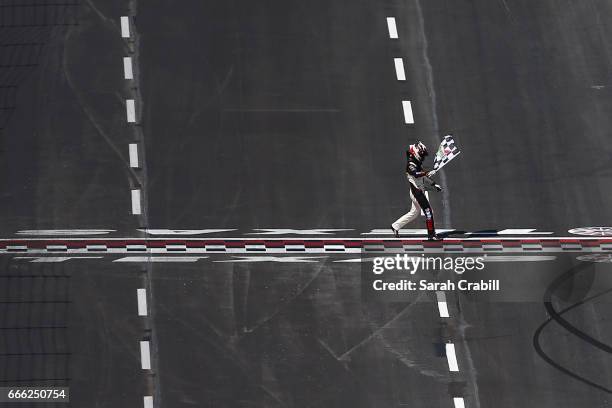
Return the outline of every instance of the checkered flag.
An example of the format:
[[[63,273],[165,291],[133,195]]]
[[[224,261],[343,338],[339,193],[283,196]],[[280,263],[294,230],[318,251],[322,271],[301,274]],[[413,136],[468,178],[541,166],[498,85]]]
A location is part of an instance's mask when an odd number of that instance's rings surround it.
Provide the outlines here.
[[[446,135],[443,139],[435,156],[434,161],[433,169],[437,171],[440,169],[457,156],[460,152],[456,145],[452,135]]]

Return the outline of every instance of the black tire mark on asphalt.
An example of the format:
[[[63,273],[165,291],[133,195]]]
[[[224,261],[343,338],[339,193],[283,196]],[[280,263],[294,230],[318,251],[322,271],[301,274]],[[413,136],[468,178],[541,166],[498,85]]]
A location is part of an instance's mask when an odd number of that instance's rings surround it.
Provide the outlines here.
[[[540,344],[540,336],[542,331],[548,324],[554,320],[571,333],[597,348],[612,354],[612,347],[595,339],[584,332],[578,329],[561,316],[563,314],[573,309],[608,293],[612,292],[612,288],[606,290],[575,303],[560,311],[555,310],[552,304],[551,297],[552,293],[565,281],[588,267],[593,266],[589,263],[585,263],[572,268],[558,278],[553,281],[546,291],[544,297],[544,305],[550,317],[535,330],[533,338],[533,345],[535,350],[541,358],[553,367],[576,380],[612,395],[612,390],[602,385],[596,383],[576,373],[556,362],[547,354],[543,350]]]

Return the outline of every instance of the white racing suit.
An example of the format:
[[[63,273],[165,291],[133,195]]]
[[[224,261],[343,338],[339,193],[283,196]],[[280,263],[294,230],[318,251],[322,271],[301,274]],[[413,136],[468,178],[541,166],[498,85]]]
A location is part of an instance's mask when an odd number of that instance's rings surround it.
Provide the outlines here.
[[[426,219],[426,225],[429,237],[435,236],[435,230],[433,212],[424,191],[435,190],[437,185],[430,179],[426,176],[427,172],[423,170],[421,161],[408,154],[408,161],[406,169],[406,175],[408,179],[410,187],[411,208],[409,212],[397,219],[391,226],[396,230],[401,230],[407,224],[413,221],[419,214],[422,209]]]

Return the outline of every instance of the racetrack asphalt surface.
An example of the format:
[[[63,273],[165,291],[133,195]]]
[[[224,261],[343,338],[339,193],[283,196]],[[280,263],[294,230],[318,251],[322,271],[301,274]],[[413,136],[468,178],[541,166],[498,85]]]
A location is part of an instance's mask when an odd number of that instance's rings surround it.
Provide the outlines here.
[[[6,59],[3,76],[5,110],[2,119],[0,226],[6,239],[21,230],[107,229],[122,237],[146,237],[140,229],[229,229],[213,236],[262,238],[257,229],[350,229],[348,236],[386,227],[409,208],[404,170],[406,145],[421,139],[434,151],[442,136],[452,132],[463,153],[436,176],[445,191],[430,194],[438,227],[469,231],[532,228],[567,237],[570,228],[611,225],[612,207],[609,136],[612,102],[610,91],[612,6],[605,1],[362,1],[174,2],[113,0],[80,2],[59,21],[53,4],[37,8],[48,20],[22,21],[18,14],[0,26]],[[433,292],[396,302],[366,302],[361,289],[361,266],[341,254],[328,254],[311,262],[244,259],[218,253],[196,262],[153,262],[150,252],[142,263],[109,262],[109,256],[52,263],[29,262],[26,256],[1,254],[4,285],[0,329],[7,331],[0,357],[3,383],[70,385],[73,406],[141,407],[143,395],[154,396],[154,407],[433,407],[453,407],[461,397],[466,407],[601,407],[609,405],[612,392],[608,263],[584,262],[571,252],[536,261],[508,261],[487,263],[486,274],[503,276],[502,294],[489,296],[447,291],[448,318],[440,316]],[[147,288],[149,316],[137,315],[136,288]],[[150,341],[153,370],[143,369],[139,341]],[[455,345],[458,371],[448,371],[448,343]],[[139,168],[130,167],[129,143],[139,145]],[[122,58],[132,57],[135,78],[125,79]],[[411,101],[414,123],[406,123],[401,101]],[[126,121],[127,100],[136,100],[135,122]],[[142,214],[134,214],[132,189],[140,192]],[[402,58],[405,80],[398,80],[393,58]],[[121,16],[129,16],[130,34],[122,39]],[[390,38],[387,16],[395,18],[398,38]],[[425,228],[422,218],[408,227]]]

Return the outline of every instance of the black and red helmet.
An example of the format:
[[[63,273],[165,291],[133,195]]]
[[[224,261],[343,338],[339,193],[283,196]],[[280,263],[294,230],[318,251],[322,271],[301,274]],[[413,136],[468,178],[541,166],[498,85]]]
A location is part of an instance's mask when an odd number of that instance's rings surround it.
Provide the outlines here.
[[[426,148],[425,144],[420,141],[419,141],[414,144],[410,145],[409,150],[410,155],[416,158],[417,160],[422,161],[428,154],[427,148]]]

